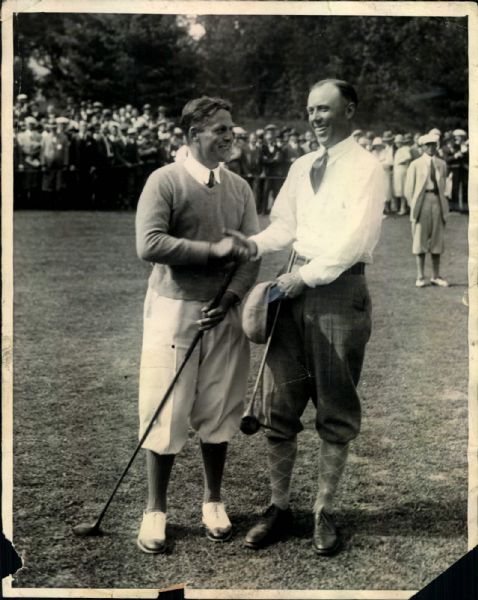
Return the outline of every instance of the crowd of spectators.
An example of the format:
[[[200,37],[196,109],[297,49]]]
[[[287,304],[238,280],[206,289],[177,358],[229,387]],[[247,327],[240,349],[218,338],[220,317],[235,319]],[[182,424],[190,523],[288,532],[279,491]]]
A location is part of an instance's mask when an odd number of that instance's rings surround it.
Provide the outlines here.
[[[25,94],[19,94],[14,107],[15,208],[102,209],[134,208],[145,180],[152,171],[163,165],[184,159],[187,149],[184,133],[174,120],[169,119],[166,107],[146,104],[140,110],[132,105],[105,107],[101,102],[88,100],[76,103],[70,97],[60,112],[52,103],[42,111],[36,102],[30,102]],[[248,180],[254,193],[259,214],[268,214],[280,187],[292,162],[305,153],[316,150],[318,146],[312,131],[302,133],[291,127],[278,127],[271,123],[262,128],[248,132],[242,127],[235,127],[231,157],[225,166]],[[407,214],[407,203],[403,196],[403,183],[409,163],[422,152],[416,141],[421,134],[384,132],[380,137],[375,132],[356,130],[353,134],[358,144],[377,155],[390,177],[390,192],[385,204],[386,213]],[[449,170],[447,190],[452,209],[467,211],[468,143],[465,130],[442,133],[435,129],[441,140],[439,153],[447,163]]]
[[[409,208],[404,193],[404,186],[409,164],[423,153],[419,143],[419,139],[423,133],[395,133],[386,130],[380,137],[373,132],[364,132],[360,130],[355,130],[353,135],[357,142],[363,147],[376,155],[387,173],[389,180],[389,189],[385,204],[385,214],[392,214],[405,215],[409,213]],[[459,129],[442,133],[438,128],[434,128],[427,132],[434,135],[438,141],[438,156],[446,162],[447,168],[447,175],[445,191],[452,211],[468,213],[468,199],[467,194],[469,162],[468,154],[469,142],[465,130]]]

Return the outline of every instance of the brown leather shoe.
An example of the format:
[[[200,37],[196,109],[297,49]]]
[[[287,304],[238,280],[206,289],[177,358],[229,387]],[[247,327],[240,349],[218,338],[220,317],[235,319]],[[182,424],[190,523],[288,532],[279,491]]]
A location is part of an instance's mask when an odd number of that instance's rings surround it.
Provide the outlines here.
[[[314,515],[314,523],[313,546],[316,553],[323,556],[326,556],[334,554],[341,548],[341,542],[336,525],[335,524],[331,515],[327,513],[323,510],[316,511]]]
[[[244,542],[247,547],[255,549],[262,548],[281,539],[284,535],[288,533],[292,525],[293,517],[290,508],[283,510],[274,505],[270,505],[266,510],[258,522],[247,534]]]

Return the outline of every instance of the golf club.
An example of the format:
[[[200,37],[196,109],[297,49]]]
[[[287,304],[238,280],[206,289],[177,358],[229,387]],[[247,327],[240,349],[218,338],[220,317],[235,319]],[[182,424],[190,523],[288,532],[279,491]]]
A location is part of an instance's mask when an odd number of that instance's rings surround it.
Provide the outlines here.
[[[253,435],[260,429],[261,425],[257,413],[256,401],[257,393],[263,374],[270,345],[277,321],[281,305],[282,300],[279,300],[276,309],[270,331],[259,368],[252,394],[245,411],[241,420],[240,427],[241,432],[247,435]],[[286,271],[286,273],[290,273],[295,261],[296,254],[293,250],[290,255]]]
[[[150,431],[155,421],[170,395],[177,381],[196,346],[203,336],[204,331],[198,330],[190,344],[183,359],[165,393],[158,405],[147,427],[137,445],[129,461],[123,471],[103,508],[95,522],[91,523],[81,523],[73,527],[74,534],[81,537],[102,535],[100,525],[119,487],[137,455]],[[218,306],[232,279],[237,269],[237,264],[235,264],[227,273],[221,286],[216,295],[209,305],[209,310]]]

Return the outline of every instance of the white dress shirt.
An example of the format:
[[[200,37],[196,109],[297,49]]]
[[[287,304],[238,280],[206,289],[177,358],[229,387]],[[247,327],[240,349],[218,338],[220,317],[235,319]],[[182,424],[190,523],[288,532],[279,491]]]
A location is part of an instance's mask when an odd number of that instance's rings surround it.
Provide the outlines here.
[[[198,161],[192,156],[191,152],[187,152],[189,153],[184,161],[184,166],[194,179],[196,179],[199,183],[207,185],[208,184],[211,170],[213,171],[215,180],[216,183],[220,183],[220,165],[214,169],[210,169]]]
[[[311,260],[299,269],[300,275],[308,286],[313,287],[330,283],[357,262],[371,263],[373,251],[379,239],[382,220],[383,207],[387,189],[387,176],[378,160],[354,141],[353,137],[348,137],[328,150],[328,162],[321,184],[315,195],[310,180],[310,172],[313,162],[323,154],[323,149],[305,155],[294,162],[272,208],[271,223],[265,230],[250,238],[257,244],[258,255],[283,249],[292,242],[297,253]]]

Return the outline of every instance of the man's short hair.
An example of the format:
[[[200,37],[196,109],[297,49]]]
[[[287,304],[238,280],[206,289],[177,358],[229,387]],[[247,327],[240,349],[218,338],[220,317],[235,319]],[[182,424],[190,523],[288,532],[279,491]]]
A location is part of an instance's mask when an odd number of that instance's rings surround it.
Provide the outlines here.
[[[334,85],[339,91],[344,99],[355,104],[355,106],[358,106],[358,97],[355,88],[351,84],[344,80],[334,79],[325,79],[319,81],[312,85],[310,91],[317,88],[329,83]]]
[[[203,96],[203,97],[191,100],[183,108],[181,116],[180,125],[183,130],[188,135],[191,127],[194,126],[200,129],[203,127],[208,118],[209,118],[218,111],[222,109],[231,112],[231,104],[226,100],[220,98]]]

